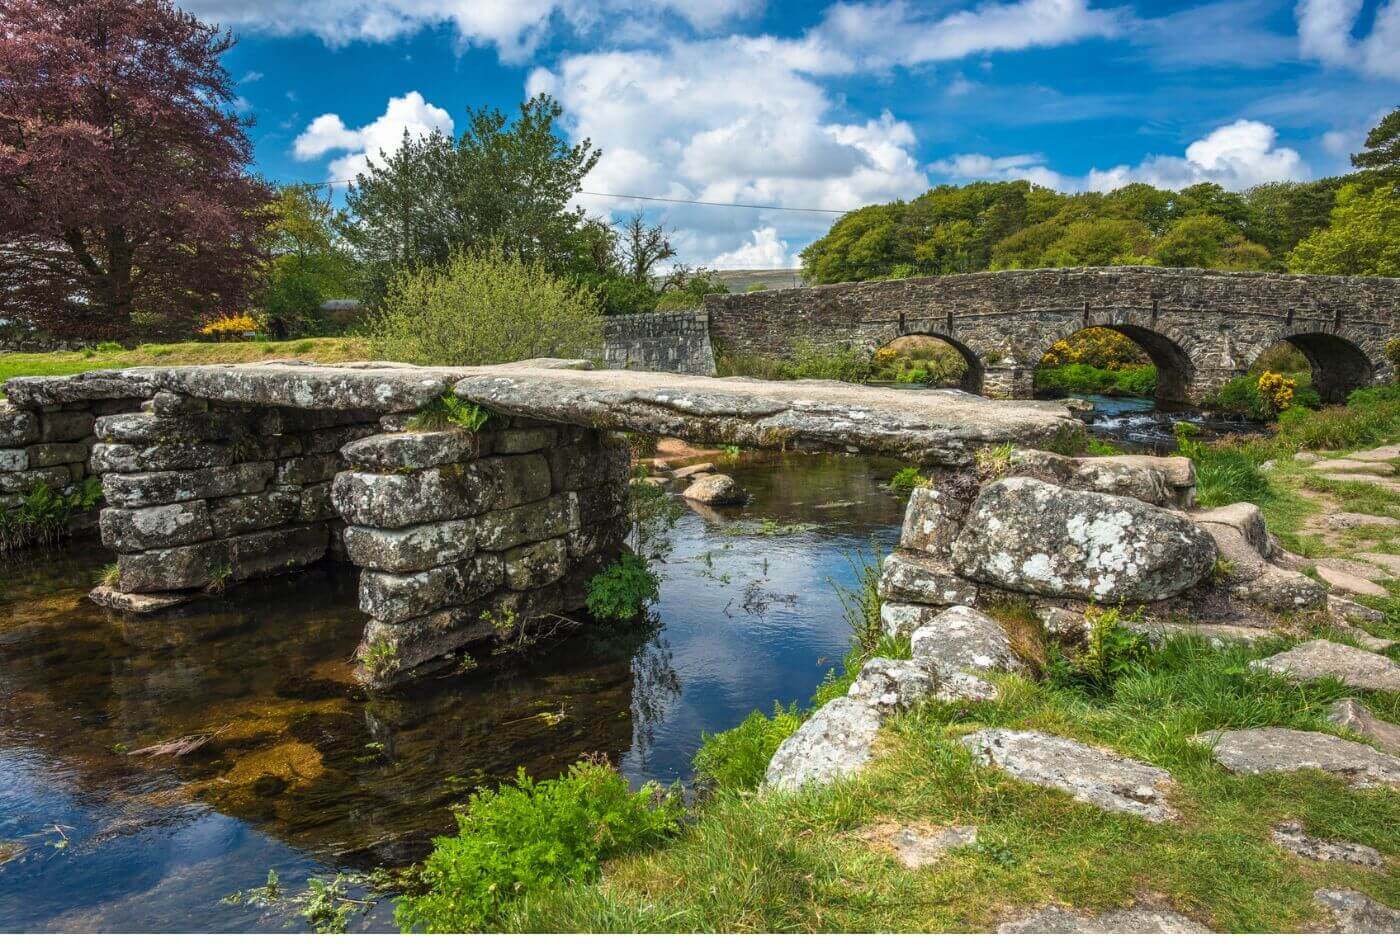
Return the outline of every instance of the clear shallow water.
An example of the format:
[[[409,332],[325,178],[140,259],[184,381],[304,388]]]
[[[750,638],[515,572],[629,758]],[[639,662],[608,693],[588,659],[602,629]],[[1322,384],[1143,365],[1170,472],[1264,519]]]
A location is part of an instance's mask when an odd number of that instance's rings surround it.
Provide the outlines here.
[[[483,657],[481,668],[376,696],[353,685],[347,661],[362,631],[353,572],[329,567],[241,588],[189,614],[141,620],[107,615],[84,597],[109,554],[91,543],[0,565],[0,930],[284,930],[300,925],[277,914],[220,903],[220,897],[262,883],[271,868],[293,889],[312,874],[407,863],[422,856],[432,836],[453,829],[449,807],[479,785],[512,775],[519,766],[538,778],[557,774],[583,754],[606,753],[633,782],[685,780],[701,734],[730,728],[755,708],[806,699],[847,650],[849,634],[831,581],[848,584],[856,573],[851,554],[894,545],[904,504],[879,488],[900,465],[873,459],[787,455],[720,463],[754,496],[751,505],[727,513],[685,509],[673,532],[654,621],[634,630],[581,630],[526,657]],[[128,755],[129,751],[192,734],[213,736],[183,757]],[[392,929],[391,908],[381,904],[353,929]]]
[[[1263,432],[1263,427],[1245,420],[1205,413],[1195,410],[1169,412],[1157,410],[1152,399],[1091,394],[1070,394],[1074,398],[1090,401],[1094,408],[1085,421],[1090,432],[1100,438],[1139,450],[1170,451],[1175,449],[1176,443],[1173,427],[1178,422],[1189,422],[1202,428],[1207,437],[1216,437],[1232,433]]]

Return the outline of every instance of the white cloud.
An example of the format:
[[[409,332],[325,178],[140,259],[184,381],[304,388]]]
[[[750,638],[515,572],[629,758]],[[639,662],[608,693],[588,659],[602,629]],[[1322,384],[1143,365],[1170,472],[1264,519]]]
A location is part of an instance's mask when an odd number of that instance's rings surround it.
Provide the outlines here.
[[[956,155],[930,165],[932,172],[948,179],[1021,179],[1067,191],[1109,191],[1133,182],[1142,182],[1169,189],[1179,189],[1208,180],[1235,191],[1270,181],[1306,179],[1311,172],[1296,150],[1276,146],[1277,130],[1264,123],[1242,119],[1211,131],[1208,135],[1189,144],[1183,156],[1149,156],[1135,166],[1121,165],[1104,170],[1093,168],[1084,176],[1065,175],[1048,168],[1038,154],[997,157],[973,154]]]
[[[566,56],[555,70],[536,69],[527,83],[527,93],[548,92],[561,101],[573,136],[605,144],[603,158],[585,183],[586,191],[650,195],[707,201],[840,210],[917,194],[927,187],[927,177],[914,157],[915,137],[909,125],[889,114],[864,122],[832,121],[835,106],[825,90],[804,73],[814,62],[812,44],[766,38],[732,38],[674,43],[657,50],[586,53]],[[674,228],[683,263],[710,263],[735,254],[775,254],[775,244],[741,236],[774,227],[774,238],[798,246],[826,231],[830,216],[785,214],[756,210],[675,205],[664,211],[667,225]],[[606,213],[631,207],[619,199],[585,198],[590,211]]]
[[[180,0],[180,6],[192,13],[225,26],[244,28],[278,35],[313,34],[334,47],[358,41],[385,42],[443,25],[452,27],[463,44],[496,46],[503,61],[520,62],[528,59],[558,20],[578,31],[606,29],[611,33],[632,18],[678,18],[698,30],[712,30],[734,19],[753,14],[762,8],[762,0],[559,0]]]
[[[751,231],[751,239],[735,250],[719,254],[710,261],[710,266],[723,270],[731,269],[788,268],[800,266],[800,262],[795,254],[790,253],[788,242],[780,239],[776,226],[768,226]]]
[[[1357,69],[1369,75],[1400,79],[1400,0],[1388,0],[1377,6],[1369,34],[1359,38],[1353,36],[1353,31],[1362,12],[1363,0],[1299,0],[1295,10],[1298,27],[1299,47],[1303,55],[1333,66]]]
[[[954,60],[976,53],[1022,50],[1035,47],[1055,46],[1090,38],[1118,35],[1122,26],[1119,11],[1091,9],[1087,0],[1019,0],[1007,3],[984,2],[975,8],[948,13],[929,13],[903,0],[884,0],[866,3],[838,3],[828,10],[815,35],[825,44],[858,59],[864,66],[876,68]]]
[[[334,179],[350,179],[367,169],[370,158],[377,158],[383,153],[391,154],[398,148],[405,131],[416,138],[436,129],[450,135],[455,127],[452,118],[446,111],[427,102],[419,92],[411,91],[403,96],[390,99],[383,114],[372,122],[357,129],[348,128],[338,114],[328,113],[315,118],[296,139],[293,146],[295,157],[300,160],[310,160],[335,152],[347,152],[330,162],[329,169]]]

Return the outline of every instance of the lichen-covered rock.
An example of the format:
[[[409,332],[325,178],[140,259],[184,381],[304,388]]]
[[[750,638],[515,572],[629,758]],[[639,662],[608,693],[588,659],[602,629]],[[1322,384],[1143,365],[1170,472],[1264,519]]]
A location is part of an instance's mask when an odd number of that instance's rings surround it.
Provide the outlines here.
[[[1378,610],[1329,593],[1326,597],[1326,605],[1328,613],[1333,617],[1347,623],[1382,623],[1385,619],[1385,614]]]
[[[1197,480],[1194,463],[1191,459],[1181,456],[1127,455],[1112,457],[1117,464],[1150,469],[1160,474],[1168,487],[1172,489],[1176,496],[1175,506],[1184,510],[1193,507],[1195,500],[1195,491]]]
[[[744,503],[746,496],[744,492],[730,476],[721,474],[699,476],[683,491],[683,497],[693,501],[712,506],[738,505]]]
[[[1286,822],[1272,828],[1272,838],[1279,846],[1301,857],[1311,860],[1348,863],[1366,867],[1381,868],[1384,862],[1379,852],[1371,847],[1351,842],[1329,840],[1306,834],[1303,824],[1296,822]]]
[[[1272,564],[1265,564],[1257,577],[1231,587],[1231,595],[1247,603],[1275,611],[1294,611],[1317,608],[1327,601],[1327,592],[1325,587],[1301,572],[1282,568]]]
[[[504,578],[503,561],[498,555],[485,554],[413,573],[393,573],[368,569],[361,573],[359,593],[360,609],[377,620],[384,622],[403,622],[445,607],[467,605],[489,594],[500,586]]]
[[[554,427],[539,426],[531,428],[513,427],[495,434],[492,446],[493,451],[499,454],[521,454],[540,451],[552,447],[557,440],[557,431]]]
[[[204,498],[212,498],[261,492],[275,472],[272,462],[251,462],[222,468],[212,468],[195,471],[175,471],[132,474],[107,474],[102,477],[103,492],[109,504],[132,508],[168,504]]]
[[[96,371],[66,376],[52,376],[13,377],[5,382],[4,387],[12,403],[24,406],[50,406],[99,399],[149,399],[157,389],[153,384],[153,371],[148,368]]]
[[[848,692],[849,697],[862,701],[884,716],[909,709],[934,692],[935,681],[922,667],[912,661],[875,657],[865,663]]]
[[[226,467],[236,463],[235,453],[230,446],[210,443],[172,443],[144,446],[117,443],[100,443],[92,447],[90,469],[94,474],[117,473],[142,473]]]
[[[793,791],[807,785],[825,785],[858,772],[871,758],[873,745],[881,723],[881,714],[861,699],[842,697],[830,701],[821,707],[778,747],[766,771],[764,785],[783,791]]]
[[[185,442],[208,441],[234,438],[240,431],[229,413],[208,413],[181,415],[163,415],[145,412],[109,415],[98,418],[94,426],[94,433],[99,441],[147,446],[181,441]]]
[[[42,485],[52,490],[62,489],[73,481],[73,474],[68,466],[56,466],[47,468],[18,471],[0,471],[0,493],[28,494]]]
[[[102,544],[111,550],[127,553],[188,545],[207,540],[214,536],[207,503],[204,499],[175,504],[136,509],[108,507],[101,512],[100,521]]]
[[[898,638],[908,638],[917,629],[942,612],[943,607],[889,602],[881,604],[880,612],[881,630],[887,636]]]
[[[275,480],[279,485],[302,486],[331,481],[342,467],[340,455],[333,453],[316,455],[302,455],[287,459],[278,463]]]
[[[340,450],[343,457],[354,468],[371,472],[392,473],[420,470],[469,461],[477,455],[479,439],[476,434],[459,427],[435,431],[405,431],[374,435],[344,444]]]
[[[1388,590],[1373,581],[1325,563],[1318,563],[1315,567],[1318,577],[1331,588],[1352,595],[1383,597],[1388,596]]]
[[[1148,504],[1159,506],[1175,504],[1176,496],[1161,474],[1153,468],[1123,463],[1120,457],[1102,457],[1074,458],[1034,449],[1018,449],[1011,454],[1007,475],[1028,477],[1065,487],[1137,499]]]
[[[1314,901],[1332,916],[1334,924],[1327,932],[1350,934],[1389,934],[1400,933],[1400,911],[1383,904],[1354,889],[1320,889],[1314,892]]]
[[[940,678],[950,672],[969,672],[975,674],[991,672],[1014,672],[1024,670],[1024,665],[1014,652],[1005,629],[991,617],[965,606],[953,606],[938,614],[911,634],[911,650],[914,661]]]
[[[0,401],[0,447],[19,447],[38,441],[40,434],[39,420],[34,412],[10,406]]]
[[[0,449],[0,472],[21,472],[30,468],[30,450],[23,448],[17,449]]]
[[[566,541],[561,537],[520,546],[509,551],[504,555],[506,584],[513,590],[519,591],[542,587],[562,578],[568,570],[568,551]]]
[[[1063,791],[1080,801],[1108,810],[1136,815],[1149,821],[1160,822],[1176,818],[1177,814],[1167,797],[1173,783],[1170,774],[1164,770],[1110,751],[1063,738],[1038,732],[1001,729],[985,729],[963,737],[961,741],[983,763],[998,767],[1020,781]]]
[[[300,492],[285,488],[279,488],[251,494],[209,499],[207,509],[214,536],[223,537],[263,530],[283,525],[297,518],[301,507]]]
[[[1098,915],[1094,915],[1059,907],[1046,907],[1027,916],[1002,924],[997,933],[1056,934],[1199,934],[1210,933],[1209,929],[1173,910],[1162,908],[1136,907],[1111,910]]]
[[[1350,698],[1336,701],[1329,709],[1328,720],[1336,726],[1361,736],[1392,755],[1400,755],[1400,725],[1379,718],[1360,702]]]
[[[283,573],[306,567],[324,557],[329,542],[327,529],[324,524],[312,524],[262,531],[238,536],[229,540],[232,579],[239,581]]]
[[[893,552],[885,559],[878,588],[882,601],[913,603],[935,606],[963,605],[970,606],[976,603],[978,591],[975,585],[953,573],[944,562],[925,554],[901,549]]]
[[[70,443],[43,443],[32,445],[27,448],[28,460],[28,467],[34,469],[73,464],[87,465],[90,453],[90,446],[85,441]]]
[[[1340,777],[1353,787],[1400,787],[1400,759],[1361,743],[1318,732],[1270,727],[1266,728],[1209,731],[1194,737],[1192,741],[1210,748],[1215,759],[1230,772],[1253,775],[1307,770],[1318,770]]]
[[[528,543],[562,536],[579,528],[581,524],[578,498],[573,492],[567,492],[554,495],[541,501],[512,508],[498,509],[484,513],[475,520],[477,545],[484,550],[503,551]]]
[[[493,507],[498,499],[497,479],[475,463],[400,474],[384,474],[365,472],[340,472],[335,477],[333,491],[334,507],[348,523],[383,528],[399,528],[439,521],[469,518]]]
[[[952,548],[980,488],[975,478],[967,473],[936,473],[929,483],[914,488],[906,508],[899,545],[904,549],[924,553],[944,561],[951,556]]]
[[[1201,638],[1214,647],[1227,647],[1238,644],[1251,644],[1284,638],[1288,635],[1267,627],[1250,627],[1239,625],[1202,623],[1173,622],[1157,620],[1139,622],[1129,622],[1126,627],[1144,635],[1151,644],[1158,647],[1170,640],[1188,637]]]
[[[347,527],[343,536],[348,557],[356,565],[381,571],[400,572],[415,572],[462,560],[472,554],[476,546],[476,526],[472,520],[453,520],[430,523],[402,529],[386,529],[352,525]]]
[[[1163,599],[1187,590],[1205,578],[1215,563],[1216,549],[1212,539],[1183,515],[1136,500],[1064,488],[1028,478],[1008,478],[989,485],[980,493],[953,548],[952,565],[961,575],[1013,591],[1109,602],[1139,602]]]
[[[1231,505],[1189,512],[1188,517],[1208,532],[1215,541],[1220,556],[1231,563],[1230,579],[1235,583],[1253,580],[1262,574],[1267,568],[1266,560],[1273,555],[1272,541],[1258,507],[1249,503],[1239,503]]]
[[[1334,677],[1352,688],[1391,691],[1400,691],[1400,665],[1387,657],[1344,644],[1319,639],[1305,642],[1286,651],[1267,658],[1253,661],[1251,666],[1303,682]]]

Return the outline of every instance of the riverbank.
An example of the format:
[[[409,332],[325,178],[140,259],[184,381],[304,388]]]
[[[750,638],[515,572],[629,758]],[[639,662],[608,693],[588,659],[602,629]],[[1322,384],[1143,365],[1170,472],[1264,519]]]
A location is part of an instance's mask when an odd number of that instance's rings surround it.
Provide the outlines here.
[[[984,931],[1050,907],[1068,908],[1082,917],[1133,907],[1167,914],[1173,924],[1225,931],[1300,931],[1339,925],[1317,892],[1355,891],[1392,908],[1400,906],[1400,885],[1388,871],[1400,852],[1400,798],[1393,787],[1355,788],[1316,771],[1255,775],[1227,773],[1194,737],[1210,730],[1276,727],[1358,738],[1338,725],[1336,703],[1359,699],[1383,724],[1400,722],[1400,695],[1345,686],[1334,678],[1296,683],[1250,665],[1307,639],[1325,639],[1396,657],[1400,625],[1400,572],[1395,524],[1373,519],[1400,518],[1400,467],[1384,452],[1373,461],[1342,456],[1396,439],[1397,391],[1360,393],[1351,407],[1292,417],[1270,438],[1181,445],[1196,462],[1202,506],[1259,503],[1271,528],[1307,572],[1345,591],[1341,558],[1372,579],[1347,595],[1376,612],[1351,625],[1322,612],[1278,617],[1279,638],[1215,647],[1201,637],[1174,638],[1157,650],[1131,644],[1121,617],[1110,621],[1109,639],[1121,652],[1095,677],[1078,676],[1053,663],[1056,645],[1030,612],[1010,603],[995,615],[1010,632],[1029,674],[997,676],[1000,698],[990,702],[927,702],[888,723],[877,738],[874,760],[856,776],[827,787],[785,795],[756,789],[769,755],[811,710],[752,716],[738,729],[707,741],[697,760],[711,793],[666,842],[610,857],[598,877],[531,888],[497,908],[486,928],[527,931]],[[1167,771],[1178,820],[1153,823],[1084,804],[978,764],[958,740],[970,733],[993,727],[1044,732],[1113,750]],[[1300,858],[1278,842],[1295,833],[1356,846],[1361,862]],[[879,605],[869,584],[852,612],[867,644],[846,661],[851,672],[872,653],[907,653],[907,643],[871,643],[869,620]],[[933,839],[952,828],[964,843],[914,870],[898,858],[908,841]],[[813,705],[843,694],[850,672],[820,688]],[[1365,927],[1392,926],[1380,911]]]
[[[80,350],[32,353],[0,351],[0,384],[14,376],[44,376],[67,375],[95,370],[128,368],[137,366],[194,365],[253,362],[262,360],[294,358],[319,363],[327,363],[368,359],[371,355],[368,342],[362,338],[345,336],[308,338],[284,341],[233,341],[229,342],[199,341],[142,345],[127,349],[113,343]]]

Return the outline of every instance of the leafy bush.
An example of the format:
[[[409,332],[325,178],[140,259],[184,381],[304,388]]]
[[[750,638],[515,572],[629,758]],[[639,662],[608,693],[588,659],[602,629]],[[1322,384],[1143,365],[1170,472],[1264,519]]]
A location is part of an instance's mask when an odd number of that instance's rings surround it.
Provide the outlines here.
[[[214,339],[228,339],[261,333],[266,329],[261,317],[250,313],[241,313],[217,316],[206,321],[199,331],[201,335]]]
[[[722,376],[749,376],[757,378],[779,380],[812,379],[829,379],[857,383],[866,382],[871,378],[873,370],[870,360],[862,350],[852,347],[821,347],[808,341],[797,341],[791,358],[775,359],[760,356],[723,353],[717,354],[718,373]]]
[[[1121,332],[1105,327],[1091,327],[1077,332],[1055,343],[1047,350],[1042,362],[1046,366],[1062,366],[1072,364],[1083,364],[1100,369],[1117,370],[1135,366],[1151,365],[1148,356],[1139,346]]]
[[[625,621],[634,620],[644,612],[647,606],[659,596],[659,581],[645,559],[630,553],[623,553],[617,561],[589,580],[586,605],[591,616],[600,621],[616,620]]]
[[[1111,395],[1152,396],[1157,384],[1157,371],[1154,364],[1131,366],[1120,369],[1101,369],[1081,363],[1048,366],[1043,364],[1035,371],[1035,390],[1046,393],[1061,394],[1073,392]]]
[[[426,365],[483,365],[541,357],[582,358],[601,345],[601,318],[594,294],[550,273],[540,262],[526,262],[497,248],[484,250],[456,252],[443,266],[399,272],[390,279],[384,302],[368,319],[368,333],[378,357]]]
[[[1047,647],[1047,672],[1050,682],[1058,687],[1076,690],[1094,695],[1103,695],[1112,691],[1113,685],[1120,677],[1141,673],[1151,652],[1151,647],[1145,635],[1126,626],[1119,609],[1096,610],[1087,615],[1091,622],[1084,649],[1076,651],[1052,642]]]
[[[521,770],[514,784],[477,792],[457,814],[458,836],[437,838],[421,872],[426,892],[401,899],[396,916],[401,928],[442,934],[490,929],[511,902],[527,894],[568,882],[583,882],[596,878],[604,860],[655,842],[676,831],[682,808],[677,795],[660,796],[660,788],[650,784],[633,793],[625,779],[604,762],[582,761],[558,779],[535,782]]]
[[[799,727],[803,719],[795,703],[786,709],[775,703],[771,718],[756,709],[737,726],[724,732],[702,735],[702,742],[693,759],[694,770],[698,780],[719,790],[743,790],[757,788],[762,781],[768,766],[779,745]]]
[[[1217,410],[1239,414],[1258,422],[1268,422],[1277,419],[1280,413],[1292,408],[1315,408],[1321,405],[1320,396],[1310,384],[1310,373],[1284,374],[1271,371],[1235,377],[1222,386],[1220,390],[1206,398],[1206,405]]]

